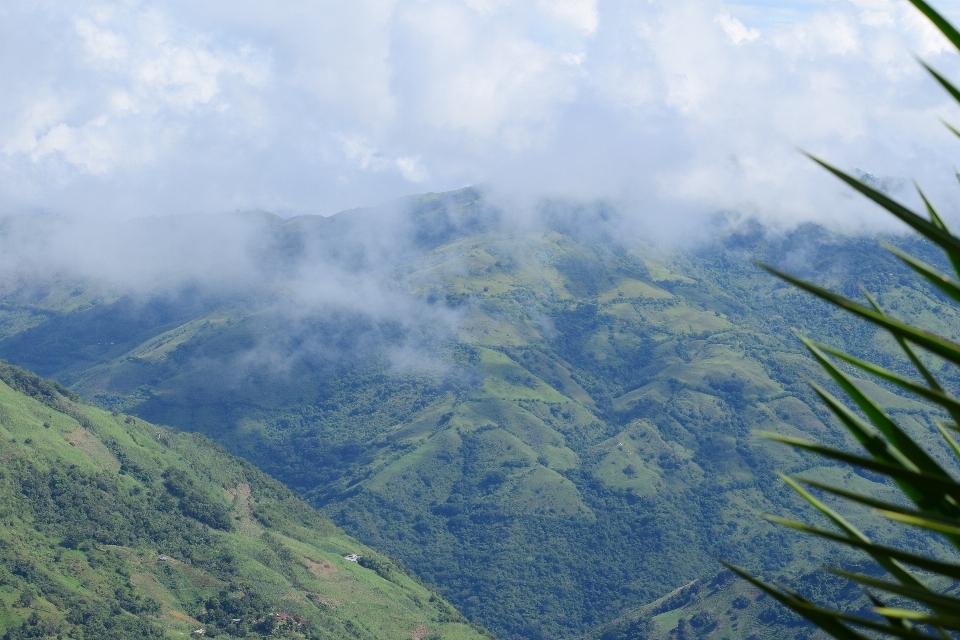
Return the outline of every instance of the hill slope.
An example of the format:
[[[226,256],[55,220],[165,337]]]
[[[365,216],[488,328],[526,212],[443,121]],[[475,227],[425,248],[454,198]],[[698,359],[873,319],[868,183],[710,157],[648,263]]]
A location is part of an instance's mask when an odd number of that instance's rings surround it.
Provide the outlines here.
[[[893,259],[877,254],[875,239],[839,238],[813,227],[779,238],[751,228],[736,232],[718,226],[720,240],[682,251],[659,249],[626,229],[609,206],[549,205],[535,222],[517,226],[473,189],[409,200],[402,206],[286,221],[265,215],[223,220],[222,225],[253,224],[244,287],[204,287],[202,279],[181,278],[179,287],[150,292],[72,273],[7,278],[0,308],[0,355],[53,376],[99,404],[204,433],[293,488],[360,540],[389,552],[438,589],[466,615],[507,638],[574,637],[697,579],[712,580],[716,555],[774,577],[802,576],[832,553],[815,541],[803,540],[760,519],[759,514],[804,508],[775,477],[774,469],[887,490],[868,475],[852,475],[756,439],[753,429],[803,433],[834,444],[842,439],[803,382],[802,375],[819,375],[790,333],[791,326],[895,367],[895,344],[759,272],[747,259],[758,256],[856,296],[856,282],[864,281],[892,311],[950,334],[958,319],[937,294],[896,284],[880,286],[880,273],[906,273]],[[911,428],[929,430],[921,405],[863,381]],[[910,250],[934,262],[924,245]],[[886,526],[877,521],[874,533],[882,539]]]
[[[197,434],[183,433],[91,407],[66,389],[10,365],[0,364],[0,550],[0,631],[4,638],[177,638],[203,628],[207,637],[376,638],[421,638],[433,633],[452,638],[481,638],[455,610],[384,557],[352,539],[277,482]],[[343,559],[347,553],[362,554],[362,565]]]

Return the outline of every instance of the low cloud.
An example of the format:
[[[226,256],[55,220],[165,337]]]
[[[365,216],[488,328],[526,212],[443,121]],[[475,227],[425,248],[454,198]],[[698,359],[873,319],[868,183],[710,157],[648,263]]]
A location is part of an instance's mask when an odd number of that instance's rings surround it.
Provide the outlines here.
[[[950,75],[960,71],[954,50],[908,3],[901,0],[842,0],[826,3],[774,3],[764,8],[710,0],[640,3],[624,0],[360,0],[350,3],[167,2],[150,3],[21,3],[3,8],[0,35],[7,52],[0,76],[0,213],[56,212],[90,219],[259,208],[287,215],[334,212],[423,191],[442,191],[482,182],[524,197],[609,198],[653,222],[730,210],[782,226],[810,220],[849,227],[876,226],[882,217],[853,199],[794,149],[799,146],[848,169],[899,180],[917,176],[941,203],[949,200],[955,142],[937,119],[960,121],[957,110],[910,56],[913,51]]]

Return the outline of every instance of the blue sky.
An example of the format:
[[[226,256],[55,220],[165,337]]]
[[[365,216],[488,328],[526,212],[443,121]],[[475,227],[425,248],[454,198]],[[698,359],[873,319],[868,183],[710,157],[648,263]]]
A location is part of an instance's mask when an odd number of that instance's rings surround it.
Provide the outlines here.
[[[957,149],[936,118],[960,120],[960,115],[911,59],[911,51],[960,78],[957,56],[906,2],[890,0],[816,0],[788,2],[689,0],[360,0],[352,2],[144,1],[107,2],[23,0],[0,7],[0,214],[51,211],[79,216],[120,217],[262,208],[283,214],[330,213],[424,191],[442,191],[484,181],[503,194],[616,199],[651,217],[728,210],[786,225],[808,220],[857,226],[875,220],[794,150],[800,145],[844,166],[900,181],[915,175],[944,199]],[[951,16],[960,17],[960,2],[933,3]]]

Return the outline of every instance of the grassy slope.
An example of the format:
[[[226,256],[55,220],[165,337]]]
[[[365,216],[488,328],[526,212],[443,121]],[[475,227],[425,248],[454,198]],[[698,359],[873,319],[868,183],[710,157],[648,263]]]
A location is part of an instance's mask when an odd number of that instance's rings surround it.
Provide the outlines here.
[[[399,638],[441,633],[444,638],[480,638],[451,607],[376,552],[356,542],[278,483],[199,435],[178,432],[88,406],[66,390],[8,365],[0,365],[0,455],[3,459],[0,492],[0,627],[12,637],[176,637],[204,627],[209,637],[224,629],[251,637],[268,636],[274,613],[287,613],[305,623],[282,622],[275,632],[288,637],[335,638]],[[343,559],[345,553],[362,553],[371,569]]]
[[[16,289],[5,297],[1,353],[58,377],[103,404],[206,433],[308,497],[354,535],[400,558],[465,612],[506,637],[574,636],[698,578],[711,580],[714,554],[772,575],[801,577],[831,552],[763,522],[757,514],[799,508],[798,502],[774,478],[773,469],[829,475],[836,472],[750,436],[754,428],[806,433],[830,442],[838,438],[800,379],[815,372],[788,331],[792,327],[887,360],[892,346],[860,325],[836,324],[833,313],[756,271],[745,258],[760,256],[848,291],[858,279],[872,284],[878,273],[900,270],[892,261],[876,257],[873,241],[833,238],[807,228],[776,244],[757,233],[729,237],[721,244],[686,253],[662,253],[643,243],[625,244],[604,236],[603,212],[581,211],[582,228],[556,219],[546,230],[507,233],[478,222],[483,204],[460,193],[449,199],[427,198],[413,213],[428,230],[452,227],[377,274],[385,286],[414,295],[455,322],[427,328],[440,338],[432,340],[395,326],[345,313],[291,323],[282,292],[239,303],[156,300],[147,304],[67,281]],[[878,291],[883,304],[918,321],[945,325],[955,320],[931,293],[896,286]],[[887,400],[897,417],[919,429],[928,428],[916,405],[891,395]],[[282,374],[243,359],[265,348],[288,359]],[[320,335],[340,350],[337,359],[309,355],[309,335]],[[802,633],[759,611],[753,619],[782,635]],[[698,612],[688,604],[658,620],[659,629]],[[412,352],[437,366],[391,367]],[[871,483],[870,477],[850,476],[848,483]],[[327,222],[302,220],[286,224],[308,226]]]

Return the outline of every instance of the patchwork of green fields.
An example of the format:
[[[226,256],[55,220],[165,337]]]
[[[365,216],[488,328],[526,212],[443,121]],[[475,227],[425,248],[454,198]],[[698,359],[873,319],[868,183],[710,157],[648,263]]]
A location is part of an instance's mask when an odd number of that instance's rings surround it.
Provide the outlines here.
[[[359,259],[350,276],[400,300],[395,313],[378,314],[334,305],[305,308],[296,284],[279,279],[236,298],[205,295],[201,289],[152,295],[118,295],[106,283],[59,280],[29,285],[8,283],[0,300],[0,356],[55,378],[103,406],[206,435],[294,489],[358,539],[397,558],[464,612],[505,638],[577,637],[632,611],[647,629],[667,632],[709,606],[686,603],[653,614],[649,604],[687,583],[714,584],[717,555],[766,575],[800,580],[835,552],[769,524],[758,516],[804,509],[776,477],[773,470],[831,475],[835,470],[751,435],[757,429],[806,434],[838,444],[842,439],[801,379],[820,375],[799,347],[791,328],[897,367],[891,342],[758,271],[748,259],[762,258],[855,296],[861,281],[893,312],[950,335],[957,318],[934,292],[912,288],[880,275],[904,270],[875,250],[876,239],[835,237],[810,227],[779,238],[756,229],[718,231],[718,241],[687,250],[662,249],[624,232],[606,206],[544,215],[542,225],[504,225],[476,190],[410,200],[405,250],[380,261]],[[263,219],[265,249],[317,242],[321,250],[285,256],[291,271],[314,254],[367,255],[350,247],[346,230],[378,219],[375,210],[320,219]],[[731,616],[696,627],[705,637],[738,636],[756,628],[788,639],[807,633],[735,585],[702,589],[694,602],[717,602]],[[922,406],[864,380],[870,392],[919,433],[930,430]],[[924,246],[906,237],[911,250],[927,258]],[[848,483],[873,482],[856,475]]]

